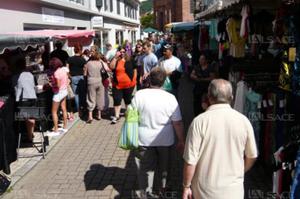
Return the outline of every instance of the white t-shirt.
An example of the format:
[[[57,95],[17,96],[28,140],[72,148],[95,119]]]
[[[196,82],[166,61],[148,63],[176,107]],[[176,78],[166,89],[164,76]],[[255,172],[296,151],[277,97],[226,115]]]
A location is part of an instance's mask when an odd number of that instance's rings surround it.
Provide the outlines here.
[[[105,55],[105,56],[108,61],[112,61],[111,60],[116,54],[116,49],[112,49],[108,51],[107,51]]]
[[[173,145],[175,141],[174,136],[174,131],[172,121],[178,121],[182,120],[180,109],[177,101],[175,97],[171,94],[161,89],[154,89],[151,88],[138,91],[133,98],[132,103],[133,108],[137,108],[139,115],[139,146],[169,146]]]
[[[65,66],[61,68],[67,73],[71,72],[70,71],[68,67]]]
[[[164,68],[168,74],[169,73],[170,73],[176,70],[180,72],[182,72],[181,65],[181,61],[175,56],[170,57],[172,58],[166,59],[163,57],[159,59],[159,66]]]

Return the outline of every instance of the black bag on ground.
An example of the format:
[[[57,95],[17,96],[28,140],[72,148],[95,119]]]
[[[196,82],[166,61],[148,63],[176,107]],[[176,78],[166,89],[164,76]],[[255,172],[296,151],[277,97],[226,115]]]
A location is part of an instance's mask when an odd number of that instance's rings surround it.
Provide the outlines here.
[[[9,186],[11,182],[11,179],[3,173],[1,171],[0,174],[0,194],[1,196],[4,192],[5,194],[5,192]]]

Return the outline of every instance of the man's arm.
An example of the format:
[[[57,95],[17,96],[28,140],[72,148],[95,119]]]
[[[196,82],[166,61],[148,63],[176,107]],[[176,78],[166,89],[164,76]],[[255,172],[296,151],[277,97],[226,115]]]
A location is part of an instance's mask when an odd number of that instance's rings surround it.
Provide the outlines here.
[[[172,121],[173,126],[175,130],[176,135],[178,140],[177,148],[179,151],[179,152],[183,153],[184,147],[184,141],[185,143],[184,136],[184,129],[182,120],[178,121]]]
[[[183,194],[182,198],[185,199],[192,199],[192,195],[191,188],[190,188],[193,177],[195,172],[196,167],[197,166],[191,165],[185,162],[184,164],[183,175]]]
[[[256,160],[256,158],[249,158],[245,156],[244,161],[244,169],[245,173],[251,169],[254,164]]]

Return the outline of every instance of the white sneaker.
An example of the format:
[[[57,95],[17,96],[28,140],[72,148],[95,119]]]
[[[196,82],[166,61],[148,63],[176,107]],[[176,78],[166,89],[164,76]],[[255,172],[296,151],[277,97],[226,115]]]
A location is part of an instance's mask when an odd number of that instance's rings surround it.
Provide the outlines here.
[[[49,132],[48,131],[47,136],[51,137],[58,136],[60,135],[59,131],[54,132],[56,131],[51,131],[53,132]]]
[[[58,128],[58,130],[61,134],[65,134],[64,133],[68,132],[68,129],[60,128]]]

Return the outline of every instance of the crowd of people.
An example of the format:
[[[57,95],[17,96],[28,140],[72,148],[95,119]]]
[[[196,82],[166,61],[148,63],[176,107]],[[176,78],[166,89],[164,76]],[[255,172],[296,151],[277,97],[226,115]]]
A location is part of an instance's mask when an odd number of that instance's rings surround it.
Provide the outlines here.
[[[181,46],[171,41],[167,34],[160,38],[156,36],[143,40],[139,40],[134,47],[128,42],[114,50],[111,44],[106,44],[106,54],[101,54],[97,45],[83,51],[80,44],[74,46],[74,56],[70,57],[67,52],[63,50],[61,41],[56,43],[56,49],[47,56],[42,55],[44,65],[48,76],[49,84],[44,85],[44,90],[51,90],[53,94],[51,112],[54,126],[47,136],[56,136],[68,131],[67,126],[68,120],[73,120],[75,116],[74,112],[78,112],[81,119],[86,114],[86,122],[91,123],[96,119],[100,121],[103,115],[111,116],[111,123],[116,124],[124,113],[121,109],[122,99],[126,109],[129,104],[139,112],[139,148],[134,151],[138,171],[138,179],[141,198],[153,198],[154,175],[158,177],[157,183],[159,192],[165,191],[167,186],[169,163],[172,146],[176,145],[177,151],[183,155],[185,162],[183,174],[183,198],[188,199],[194,194],[194,198],[223,198],[224,194],[231,198],[243,198],[243,179],[244,173],[251,168],[257,155],[253,129],[248,119],[230,107],[232,99],[232,86],[227,80],[218,79],[218,71],[215,63],[211,62],[205,53],[200,56],[198,64],[192,67],[189,61],[184,60],[186,53],[180,53]],[[190,71],[187,75],[194,84],[194,113],[195,117],[188,131],[186,141],[180,106],[177,101],[177,93],[178,83],[182,73]],[[26,60],[22,57],[18,62],[19,72],[14,85],[16,101],[27,106],[33,105],[36,99],[34,78],[32,74],[26,70]],[[31,117],[26,122],[28,139],[32,141],[35,121]],[[62,129],[58,127],[58,115],[60,107],[63,123]],[[110,93],[112,93],[113,105],[113,114],[109,115]],[[72,101],[76,102],[74,107]]]

